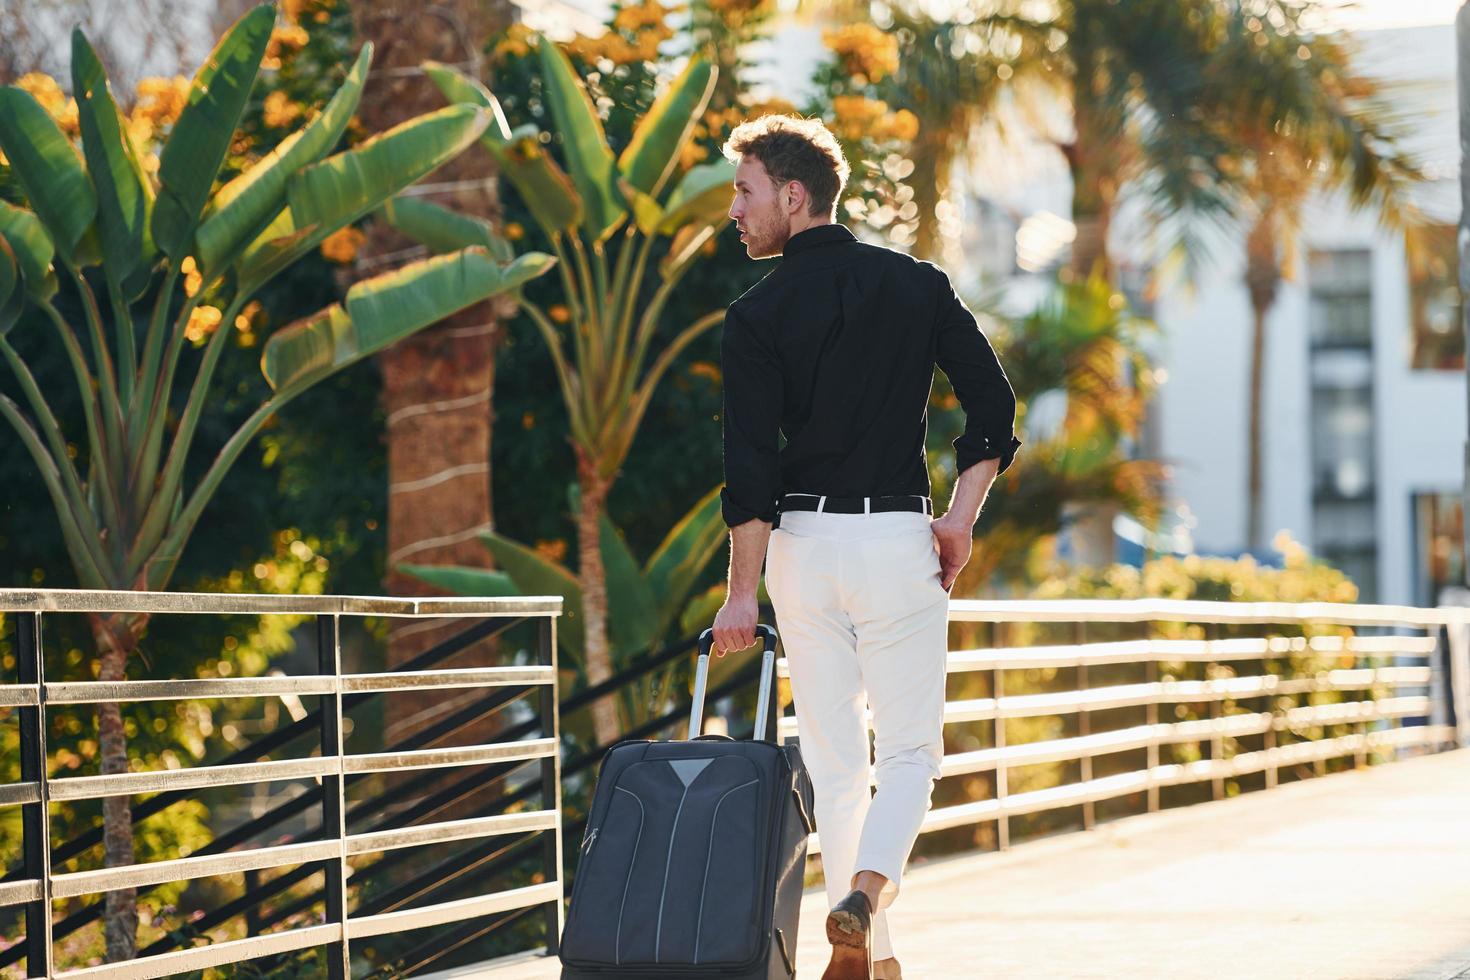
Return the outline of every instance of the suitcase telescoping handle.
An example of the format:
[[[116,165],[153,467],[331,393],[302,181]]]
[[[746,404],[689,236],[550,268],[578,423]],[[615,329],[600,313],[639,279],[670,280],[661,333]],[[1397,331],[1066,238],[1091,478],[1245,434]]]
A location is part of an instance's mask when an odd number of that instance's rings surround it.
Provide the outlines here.
[[[756,627],[756,634],[763,642],[762,664],[754,734],[756,740],[765,738],[769,719],[769,705],[775,670],[775,653],[778,636],[774,628],[763,624]],[[706,629],[699,638],[698,653],[689,727],[688,738],[692,739],[701,735],[709,660],[713,644],[713,629]]]

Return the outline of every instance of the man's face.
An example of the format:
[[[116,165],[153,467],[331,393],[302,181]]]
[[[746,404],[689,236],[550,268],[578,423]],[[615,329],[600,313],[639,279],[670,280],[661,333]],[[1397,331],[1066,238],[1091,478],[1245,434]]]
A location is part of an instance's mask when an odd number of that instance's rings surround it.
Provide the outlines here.
[[[728,213],[735,222],[741,234],[740,239],[746,246],[748,256],[753,259],[767,258],[781,254],[790,235],[790,219],[782,205],[779,186],[773,181],[760,159],[746,154],[737,167],[734,185],[734,197]]]

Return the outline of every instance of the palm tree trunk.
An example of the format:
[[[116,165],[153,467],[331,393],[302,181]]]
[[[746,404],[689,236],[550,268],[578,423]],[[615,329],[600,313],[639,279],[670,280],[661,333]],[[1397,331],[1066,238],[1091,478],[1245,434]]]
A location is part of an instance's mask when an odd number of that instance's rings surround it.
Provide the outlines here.
[[[494,365],[504,304],[484,303],[470,308],[386,351],[379,359],[386,417],[389,490],[385,590],[394,595],[427,595],[434,589],[397,571],[398,563],[489,566],[489,556],[477,536],[493,527],[490,473]],[[376,45],[375,65],[359,112],[368,128],[377,132],[444,105],[443,95],[416,69],[429,58],[477,72],[480,46],[488,35],[513,18],[508,0],[448,0],[421,8],[394,0],[362,0],[353,6],[359,37]],[[500,212],[491,158],[475,146],[432,174],[421,186],[434,185],[431,199],[456,211],[497,220]],[[434,645],[455,623],[399,623],[389,636],[389,663],[399,663]],[[373,225],[359,261],[361,271],[382,272],[413,244],[382,224]],[[391,702],[390,732],[397,721],[412,727],[422,723],[424,712],[443,708],[443,698],[399,694]]]
[[[612,664],[607,625],[607,585],[600,544],[600,525],[610,484],[598,471],[596,464],[581,447],[576,447],[580,490],[579,509],[576,517],[578,542],[579,580],[582,592],[585,639],[584,646],[588,686],[596,685],[612,676]],[[620,730],[615,703],[612,698],[601,698],[592,704],[594,730],[599,744],[608,745],[618,738]]]
[[[915,143],[910,158],[914,164],[914,170],[907,182],[914,190],[914,201],[918,209],[914,243],[911,252],[915,258],[939,262],[945,258],[946,245],[937,213],[939,205],[945,198],[952,162],[948,157],[943,146],[921,135]],[[926,132],[921,125],[921,134]]]
[[[1250,295],[1253,317],[1249,389],[1248,476],[1247,481],[1248,499],[1246,545],[1251,549],[1263,547],[1263,469],[1262,436],[1264,409],[1264,389],[1263,382],[1266,347],[1267,316],[1275,300],[1281,277],[1280,263],[1276,239],[1273,213],[1268,209],[1260,215],[1248,234],[1246,281]]]
[[[148,619],[146,615],[117,614],[108,616],[92,615],[89,619],[99,656],[101,681],[120,681],[125,678],[127,664],[138,643]],[[105,902],[105,935],[108,962],[131,960],[136,954],[137,927],[136,888],[107,891]],[[109,796],[103,800],[104,839],[104,862],[106,867],[119,867],[135,863],[130,798],[126,796]],[[97,705],[101,772],[105,775],[121,774],[129,771],[126,736],[119,703],[109,702]]]

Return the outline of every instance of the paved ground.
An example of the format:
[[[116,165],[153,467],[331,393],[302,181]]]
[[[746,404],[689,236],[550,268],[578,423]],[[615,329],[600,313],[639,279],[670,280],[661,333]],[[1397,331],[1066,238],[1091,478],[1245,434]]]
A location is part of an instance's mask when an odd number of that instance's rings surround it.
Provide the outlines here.
[[[1470,979],[1470,750],[1331,776],[1227,801],[1120,820],[1090,832],[1019,845],[1006,854],[985,854],[935,862],[913,869],[893,913],[899,951],[908,980],[963,978],[1289,978],[1293,980]],[[817,980],[826,960],[820,924],[825,897],[812,891],[804,903],[797,976]],[[556,965],[543,959],[496,968],[453,972],[453,977],[516,980],[557,976]]]

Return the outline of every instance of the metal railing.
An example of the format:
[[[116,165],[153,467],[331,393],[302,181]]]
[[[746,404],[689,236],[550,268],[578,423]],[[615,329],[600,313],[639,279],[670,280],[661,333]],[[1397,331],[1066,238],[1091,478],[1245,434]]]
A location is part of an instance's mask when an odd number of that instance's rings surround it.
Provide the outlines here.
[[[997,846],[1008,847],[1011,817],[1079,806],[1083,828],[1094,826],[1098,802],[1142,793],[1149,811],[1159,810],[1162,788],[1209,782],[1213,799],[1225,796],[1225,780],[1260,773],[1267,788],[1276,786],[1282,768],[1350,756],[1359,767],[1376,751],[1392,756],[1407,748],[1433,749],[1470,743],[1466,703],[1454,704],[1454,726],[1426,693],[1402,693],[1399,688],[1429,689],[1437,674],[1428,662],[1440,651],[1442,628],[1450,646],[1442,659],[1461,680],[1470,664],[1470,609],[1309,603],[1305,604],[1146,600],[952,601],[950,624],[990,624],[1000,642],[1009,624],[1026,624],[1031,629],[1071,625],[1072,642],[951,650],[947,662],[949,675],[989,675],[988,696],[946,701],[945,725],[990,722],[991,746],[944,756],[941,780],[980,773],[993,774],[993,797],[934,807],[926,817],[921,834],[995,821]],[[1145,630],[1166,623],[1193,625],[1213,634],[1230,628],[1259,635],[1120,639],[1086,643],[1085,630],[1089,624],[1132,624]],[[1070,689],[1032,693],[1007,693],[1007,674],[1041,669],[1076,670],[1077,684]],[[1013,794],[1008,777],[1019,768],[1058,763],[1075,764],[1077,780]],[[1012,743],[1006,738],[1008,719],[1071,718],[1074,735]],[[1355,664],[1291,676],[1264,670],[1266,662],[1313,656],[1352,658]],[[1088,669],[1131,664],[1145,673],[1143,681],[1090,686]],[[1142,723],[1091,731],[1096,712],[1142,708]],[[1143,765],[1102,776],[1092,774],[1099,758],[1142,750]],[[1162,748],[1198,742],[1203,757],[1193,762],[1162,762]],[[1203,679],[1176,679],[1160,675],[1159,664],[1203,665]],[[1203,706],[1209,717],[1161,721],[1161,710],[1178,705]],[[1229,755],[1227,741],[1259,736],[1262,747]],[[1288,735],[1349,725],[1355,731],[1319,739]],[[1355,635],[1358,628],[1401,628],[1415,635]],[[1328,693],[1350,697],[1326,703],[1297,704],[1297,698]],[[799,736],[794,717],[780,718],[779,738]],[[1255,665],[1260,672],[1239,674],[1223,665]],[[1243,704],[1260,699],[1267,704],[1252,710]],[[784,659],[777,665],[781,676],[790,677]]]
[[[0,612],[14,620],[18,683],[0,685],[0,706],[16,707],[20,731],[21,782],[0,786],[0,805],[21,807],[22,875],[0,882],[0,907],[24,905],[26,926],[24,949],[28,975],[97,980],[155,977],[325,946],[328,977],[350,977],[350,942],[386,934],[541,908],[551,950],[560,934],[563,904],[559,739],[555,629],[562,598],[434,599],[124,593],[50,590],[0,590]],[[316,616],[317,672],[308,676],[126,681],[46,681],[42,653],[44,616],[57,613],[286,614]],[[126,888],[141,888],[226,874],[286,868],[298,871],[275,878],[275,892],[317,870],[325,872],[324,922],[58,973],[54,972],[52,901]],[[252,759],[303,734],[316,734],[319,755],[295,759],[231,763],[184,769],[59,778],[48,775],[45,737],[47,708],[110,702],[317,695],[321,708],[245,751]],[[231,850],[265,825],[261,818],[224,836],[203,852],[175,859],[65,873],[52,872],[53,857],[63,860],[97,844],[97,834],[53,850],[49,834],[49,803],[156,792],[144,805],[151,814],[191,790],[305,778],[319,780],[319,789],[276,809],[273,820],[318,808],[322,824],[314,839]],[[348,914],[348,858],[386,851],[386,861],[405,848],[513,836],[539,836],[543,879],[531,885],[408,907],[408,897],[427,891],[417,880]],[[389,673],[343,673],[339,622],[346,617],[451,617],[474,620],[535,621],[535,663],[517,666],[413,669],[467,643],[460,638]],[[504,773],[527,761],[538,765],[541,809],[419,823],[463,797],[463,789],[454,786],[396,814],[397,824],[349,834],[348,782],[372,774],[498,764]],[[387,692],[447,689],[493,689],[488,700],[443,721],[410,748],[371,753],[348,753],[344,746],[344,703]],[[506,741],[433,748],[434,739],[484,715],[527,689],[538,693],[536,718],[505,733]],[[257,907],[272,890],[230,904],[231,915]],[[494,632],[476,625],[465,633],[479,639]]]

